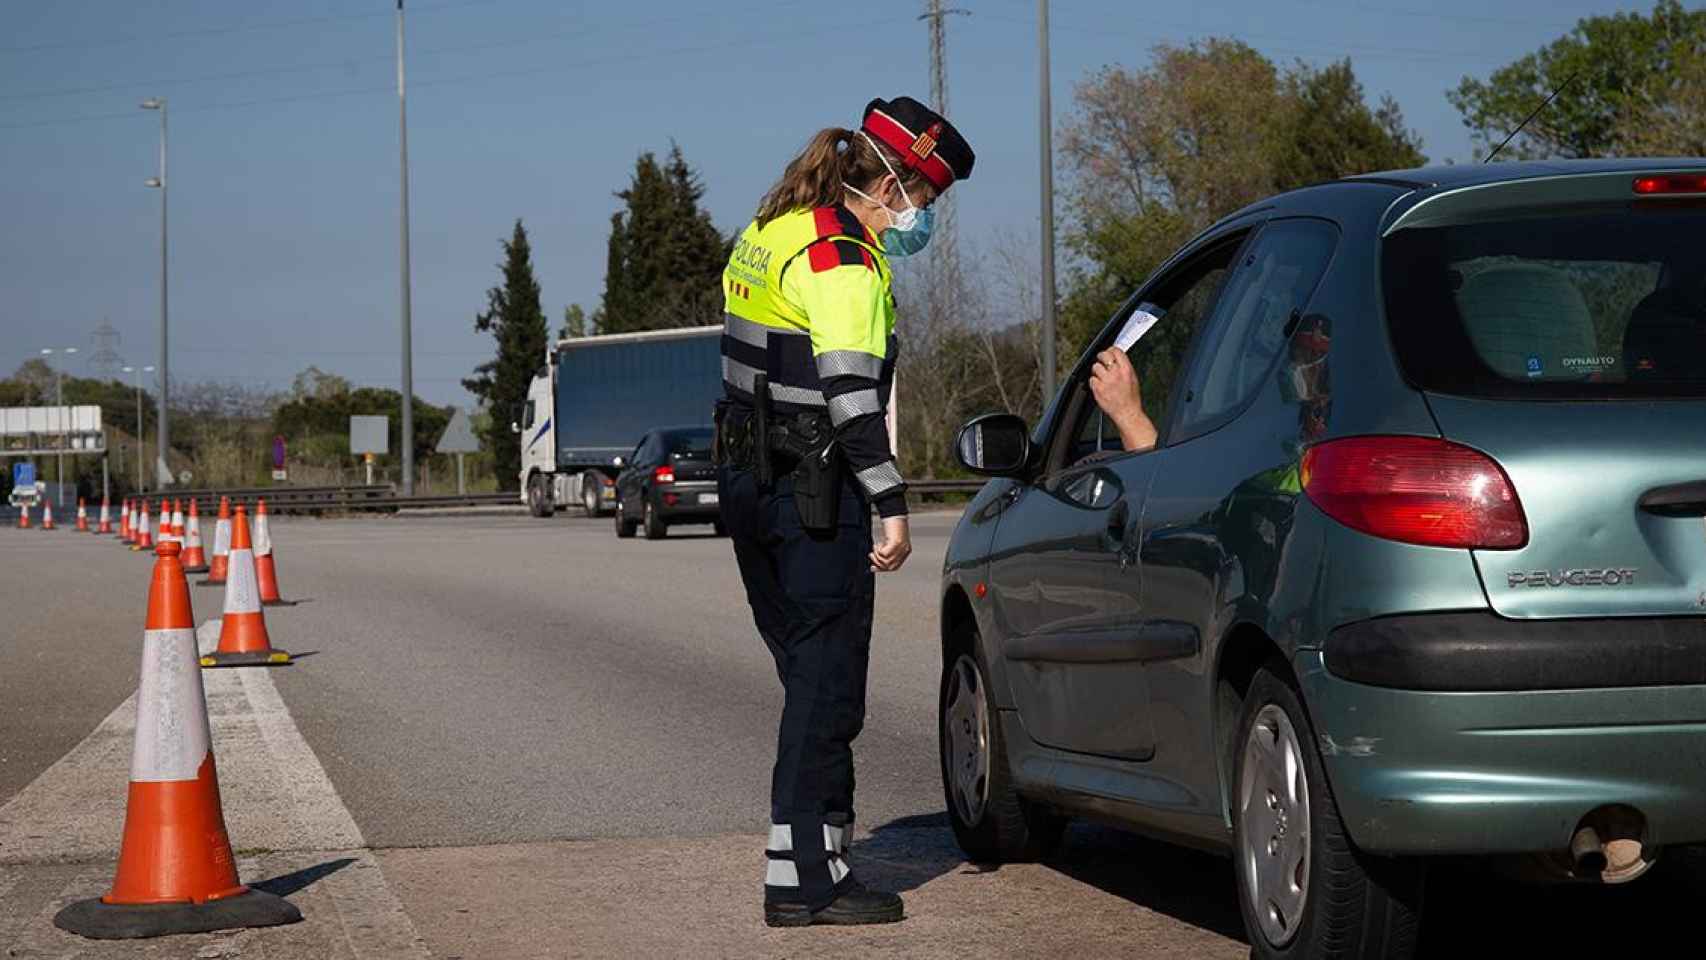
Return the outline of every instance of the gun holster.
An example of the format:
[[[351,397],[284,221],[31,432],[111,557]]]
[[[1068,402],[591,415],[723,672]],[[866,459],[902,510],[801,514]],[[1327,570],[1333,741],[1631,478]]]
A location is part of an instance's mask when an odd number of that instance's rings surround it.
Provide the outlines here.
[[[811,532],[832,533],[838,525],[842,478],[842,459],[835,447],[833,429],[826,416],[803,414],[782,425],[777,432],[782,451],[796,459],[794,470],[794,498],[802,527]]]

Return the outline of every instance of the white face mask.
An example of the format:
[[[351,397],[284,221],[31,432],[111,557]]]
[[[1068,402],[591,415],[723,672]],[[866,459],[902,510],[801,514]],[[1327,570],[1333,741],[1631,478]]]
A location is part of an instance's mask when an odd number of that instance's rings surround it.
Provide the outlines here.
[[[865,131],[859,130],[858,134],[867,141],[884,165],[889,174],[894,176],[898,187],[906,204],[906,208],[897,212],[873,197],[844,182],[844,186],[847,190],[872,203],[883,208],[890,218],[892,228],[902,232],[910,232],[916,227],[920,212],[913,204],[904,188],[899,186],[900,178],[883,153]]]

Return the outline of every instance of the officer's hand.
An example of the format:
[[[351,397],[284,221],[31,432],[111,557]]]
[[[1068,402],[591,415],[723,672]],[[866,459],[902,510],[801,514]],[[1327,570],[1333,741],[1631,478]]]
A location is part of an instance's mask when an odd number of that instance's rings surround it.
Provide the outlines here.
[[[901,567],[912,552],[908,520],[907,516],[900,516],[882,519],[883,539],[869,555],[872,572],[894,572]]]

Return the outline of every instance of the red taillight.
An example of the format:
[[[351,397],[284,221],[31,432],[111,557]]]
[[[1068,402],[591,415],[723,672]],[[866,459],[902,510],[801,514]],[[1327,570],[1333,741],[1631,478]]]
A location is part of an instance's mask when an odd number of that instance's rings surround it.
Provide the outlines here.
[[[1633,191],[1639,195],[1687,194],[1706,194],[1706,174],[1667,174],[1637,177],[1633,183]]]
[[[676,481],[672,465],[663,465],[655,468],[653,473],[654,483],[661,484],[670,484]]]
[[[1447,441],[1421,437],[1381,436],[1349,438],[1322,443],[1305,451],[1301,466],[1301,483],[1307,497],[1326,514],[1346,526],[1382,538],[1420,545],[1477,549],[1515,549],[1527,544],[1528,534],[1525,516],[1511,482],[1497,462],[1479,451]]]

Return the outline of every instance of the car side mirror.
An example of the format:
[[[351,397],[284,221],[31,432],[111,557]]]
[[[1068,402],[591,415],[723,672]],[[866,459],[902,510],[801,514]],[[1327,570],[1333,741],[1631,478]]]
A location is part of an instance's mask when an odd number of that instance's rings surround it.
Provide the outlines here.
[[[1024,471],[1030,462],[1031,446],[1028,426],[1020,416],[1006,413],[984,414],[963,426],[956,441],[956,454],[960,463],[973,472],[988,476],[1014,476]]]
[[[521,430],[519,423],[512,421],[510,424],[510,429],[513,434],[520,434]]]

